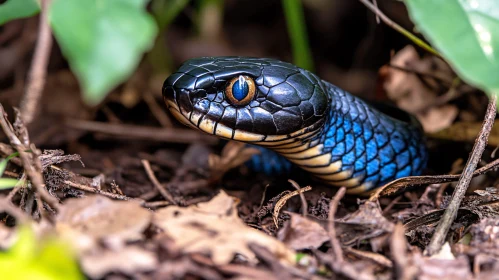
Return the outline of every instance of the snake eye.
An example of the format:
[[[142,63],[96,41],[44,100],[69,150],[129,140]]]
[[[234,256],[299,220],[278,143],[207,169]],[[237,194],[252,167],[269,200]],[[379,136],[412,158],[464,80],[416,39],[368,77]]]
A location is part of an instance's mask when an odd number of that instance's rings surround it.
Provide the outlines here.
[[[248,76],[240,75],[240,76],[232,78],[228,83],[225,89],[225,95],[233,105],[239,106],[243,106],[249,103],[253,98],[256,92],[256,88],[254,80]]]

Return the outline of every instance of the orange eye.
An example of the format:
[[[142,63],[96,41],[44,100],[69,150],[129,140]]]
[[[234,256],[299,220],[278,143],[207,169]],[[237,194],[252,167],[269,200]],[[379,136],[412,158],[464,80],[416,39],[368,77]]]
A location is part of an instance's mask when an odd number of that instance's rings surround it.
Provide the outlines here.
[[[254,80],[250,76],[240,75],[239,76],[232,78],[227,85],[225,91],[225,96],[227,97],[231,104],[238,106],[243,106],[248,104],[253,98],[255,96],[256,88]]]

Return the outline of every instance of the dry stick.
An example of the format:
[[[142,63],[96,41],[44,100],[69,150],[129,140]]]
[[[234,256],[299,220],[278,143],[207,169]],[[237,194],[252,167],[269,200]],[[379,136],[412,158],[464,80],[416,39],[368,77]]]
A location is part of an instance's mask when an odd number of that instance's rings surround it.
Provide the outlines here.
[[[131,198],[127,196],[108,192],[89,186],[80,184],[68,180],[64,180],[63,183],[73,188],[88,192],[89,192],[102,195],[111,198],[121,200],[135,200],[143,203],[145,202],[141,199],[135,198]]]
[[[364,251],[348,247],[344,249],[347,254],[350,254],[362,259],[369,260],[387,268],[391,268],[394,266],[393,265],[392,261],[383,255],[377,253],[366,251]]]
[[[279,227],[278,222],[278,218],[280,210],[290,198],[303,192],[311,190],[312,188],[311,186],[307,186],[303,188],[300,188],[297,190],[289,193],[280,198],[276,203],[274,207],[273,214],[273,220],[276,227],[277,228]]]
[[[51,208],[57,210],[58,208],[58,201],[55,197],[51,196],[45,188],[44,181],[41,171],[36,169],[34,165],[40,166],[42,165],[34,163],[39,160],[39,159],[34,150],[31,154],[32,158],[30,158],[30,154],[25,151],[31,148],[23,145],[12,129],[12,127],[6,118],[6,114],[2,105],[0,103],[0,124],[4,132],[7,136],[11,144],[18,152],[25,172],[29,178],[33,186],[36,191],[44,201],[48,203]]]
[[[362,3],[368,8],[381,18],[382,21],[389,26],[408,38],[420,47],[432,54],[439,57],[441,55],[430,46],[420,39],[405,29],[401,26],[394,22],[389,18],[374,5],[367,0],[358,0]]]
[[[30,217],[25,214],[21,209],[12,204],[11,200],[7,198],[4,196],[0,196],[0,212],[6,212],[8,213],[16,219],[18,224],[25,224],[29,222],[30,221]]]
[[[443,244],[452,222],[455,220],[459,207],[471,180],[473,174],[485,148],[486,147],[488,138],[493,125],[496,114],[496,98],[494,95],[490,100],[485,117],[485,119],[478,137],[475,142],[471,155],[468,160],[455,189],[450,202],[442,217],[428,246],[424,252],[428,255],[432,255],[438,252]]]
[[[302,205],[302,216],[304,216],[305,217],[308,213],[308,205],[305,198],[304,194],[301,191],[299,194]],[[293,180],[289,179],[288,181],[295,189],[299,191],[301,189],[299,185]]]
[[[341,263],[344,261],[343,254],[340,243],[336,236],[335,223],[334,221],[339,202],[342,199],[346,192],[346,188],[342,186],[338,191],[333,198],[330,203],[329,215],[328,222],[328,232],[333,252],[335,256],[335,262]]]
[[[218,139],[215,137],[203,134],[193,130],[187,129],[181,129],[169,128],[167,129],[161,128],[140,126],[136,125],[114,124],[100,122],[79,120],[77,119],[67,119],[65,122],[65,126],[71,128],[110,135],[158,141],[180,143],[187,143],[202,142],[211,145],[218,143]]]
[[[141,161],[146,172],[150,180],[163,197],[173,205],[177,205],[177,204],[172,195],[168,192],[166,188],[163,187],[154,174],[150,165],[149,161],[143,159]]]
[[[407,254],[407,242],[404,233],[404,226],[401,224],[396,224],[393,231],[390,242],[390,248],[394,265],[395,265],[395,271],[396,275],[395,279],[408,280],[413,279],[417,272],[414,266],[410,264]]]
[[[21,103],[21,110],[24,117],[23,121],[27,126],[34,118],[38,102],[42,94],[46,79],[46,72],[52,44],[52,39],[51,30],[48,21],[48,8],[50,4],[50,0],[41,0],[41,12],[39,25],[38,38],[34,54],[30,71],[28,77],[28,81],[25,94]]]
[[[378,25],[380,23],[380,19],[379,15],[376,15],[376,21]],[[377,1],[375,0],[373,0],[373,5],[377,8],[379,9],[377,3]]]
[[[147,104],[151,112],[161,125],[163,127],[171,128],[173,126],[172,122],[166,113],[164,112],[156,101],[152,93],[150,92],[146,92],[142,97],[143,99]]]

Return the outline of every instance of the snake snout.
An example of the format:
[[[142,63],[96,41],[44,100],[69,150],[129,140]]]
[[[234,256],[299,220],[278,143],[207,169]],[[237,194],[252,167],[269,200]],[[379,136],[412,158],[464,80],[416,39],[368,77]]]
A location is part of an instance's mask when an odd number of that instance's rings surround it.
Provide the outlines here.
[[[183,122],[207,133],[231,139],[236,139],[251,142],[266,139],[285,139],[293,135],[302,134],[306,131],[316,130],[326,120],[329,107],[328,95],[323,88],[322,82],[318,77],[307,71],[290,64],[270,59],[266,59],[235,57],[213,57],[189,59],[174,73],[166,79],[163,88],[163,96],[171,112]]]

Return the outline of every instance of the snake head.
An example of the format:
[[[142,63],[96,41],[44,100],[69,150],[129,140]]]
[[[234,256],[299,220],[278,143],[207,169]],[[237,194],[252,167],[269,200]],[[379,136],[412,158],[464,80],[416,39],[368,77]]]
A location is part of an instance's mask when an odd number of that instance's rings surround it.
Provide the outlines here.
[[[186,125],[223,138],[248,142],[271,141],[276,141],[305,134],[321,127],[328,115],[330,99],[320,79],[312,73],[291,64],[272,59],[241,57],[203,57],[188,60],[174,73],[165,80],[163,87],[163,95],[168,108],[177,119]]]

